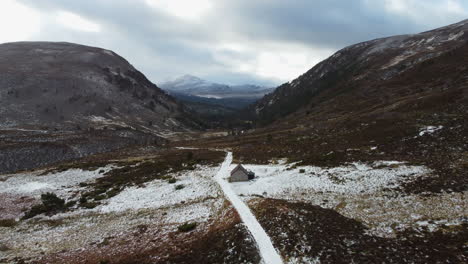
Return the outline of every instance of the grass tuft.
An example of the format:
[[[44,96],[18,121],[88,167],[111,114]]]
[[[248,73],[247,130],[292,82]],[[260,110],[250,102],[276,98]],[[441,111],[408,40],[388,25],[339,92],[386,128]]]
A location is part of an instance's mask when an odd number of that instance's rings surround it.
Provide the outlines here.
[[[198,224],[194,222],[192,223],[186,223],[182,225],[178,226],[178,231],[183,232],[189,232],[195,229],[197,225]]]

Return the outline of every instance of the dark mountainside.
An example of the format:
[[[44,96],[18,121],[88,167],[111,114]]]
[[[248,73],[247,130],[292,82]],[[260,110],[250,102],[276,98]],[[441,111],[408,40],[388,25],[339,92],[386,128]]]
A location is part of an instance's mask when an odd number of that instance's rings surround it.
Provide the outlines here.
[[[114,127],[132,127],[150,132],[181,130],[196,126],[190,119],[182,106],[151,82],[124,59],[111,51],[97,48],[68,43],[31,42],[0,44],[0,109],[2,113],[0,120],[3,128],[22,128],[72,130],[103,126]]]
[[[335,165],[355,161],[392,160],[403,160],[425,165],[437,172],[433,177],[421,179],[405,187],[407,192],[442,191],[462,191],[468,189],[467,167],[468,163],[468,67],[465,62],[468,57],[468,20],[456,24],[419,34],[390,37],[365,42],[345,48],[293,81],[278,87],[274,93],[267,95],[249,109],[258,125],[268,125],[249,132],[244,136],[219,139],[213,139],[213,144],[236,147],[239,159],[247,163],[267,162],[273,157],[298,161],[302,164],[325,165]]]
[[[298,78],[277,88],[275,92],[262,98],[251,110],[261,124],[267,124],[300,110],[314,113],[327,114],[329,118],[341,115],[343,110],[369,114],[374,113],[376,109],[391,105],[406,95],[419,93],[442,94],[442,91],[460,88],[462,84],[466,84],[466,69],[460,63],[461,58],[454,55],[460,53],[466,46],[468,38],[468,19],[459,23],[434,30],[413,35],[403,35],[373,40],[350,46],[339,51]],[[445,77],[446,72],[429,71],[437,59],[441,59],[443,55],[452,57],[450,61],[444,61],[445,67],[452,78]],[[410,83],[405,83],[396,84],[397,80],[402,80],[406,76],[412,79]],[[420,82],[433,82],[427,87],[420,87]]]
[[[180,94],[178,93],[170,93],[174,97],[195,113],[208,127],[217,129],[218,128],[223,128],[244,127],[246,122],[240,119],[238,113],[241,110],[256,102],[259,98],[208,98],[196,96]]]
[[[200,126],[184,107],[151,82],[124,59],[111,51],[97,48],[68,43],[34,42],[0,44],[0,150],[0,173],[32,168],[49,164],[53,162],[83,157],[91,154],[108,151],[136,144],[160,144],[166,141],[160,135],[177,131],[187,131]]]

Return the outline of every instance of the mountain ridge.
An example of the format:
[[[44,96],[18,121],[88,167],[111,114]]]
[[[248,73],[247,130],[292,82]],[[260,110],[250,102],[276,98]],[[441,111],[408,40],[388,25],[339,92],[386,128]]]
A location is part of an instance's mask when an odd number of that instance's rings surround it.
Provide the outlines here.
[[[95,154],[123,149],[132,146],[149,146],[160,148],[167,142],[166,137],[176,132],[199,130],[201,125],[188,109],[150,81],[124,58],[109,50],[66,42],[17,42],[0,44],[0,173],[11,172],[49,165],[57,162],[73,160]]]
[[[267,124],[293,113],[309,104],[314,97],[327,90],[344,88],[346,86],[357,86],[365,82],[376,82],[388,80],[423,62],[439,56],[464,44],[468,38],[468,19],[451,25],[417,34],[401,35],[376,39],[348,46],[337,52],[327,59],[316,65],[308,71],[290,82],[281,85],[272,93],[267,95],[248,111],[262,124]],[[287,103],[294,101],[294,105]]]
[[[83,128],[104,126],[113,127],[131,127],[153,133],[165,130],[183,130],[198,126],[190,120],[189,114],[178,102],[150,81],[124,58],[109,50],[66,42],[14,42],[0,45],[0,69],[2,76],[0,83],[0,111],[2,115],[0,119],[3,128],[20,127],[47,127],[56,129],[73,130],[79,127]]]

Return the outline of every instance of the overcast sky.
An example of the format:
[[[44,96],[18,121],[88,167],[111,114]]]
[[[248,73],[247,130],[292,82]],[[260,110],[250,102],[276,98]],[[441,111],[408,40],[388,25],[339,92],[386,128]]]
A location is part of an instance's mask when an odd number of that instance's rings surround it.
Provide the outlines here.
[[[416,33],[456,22],[468,18],[468,0],[463,0],[0,0],[0,43],[16,41],[65,41],[100,47],[112,50],[124,57],[156,84],[184,74],[191,74],[213,81],[235,84],[251,83],[267,85],[275,85],[292,80],[335,52],[348,45],[376,38],[398,34]]]

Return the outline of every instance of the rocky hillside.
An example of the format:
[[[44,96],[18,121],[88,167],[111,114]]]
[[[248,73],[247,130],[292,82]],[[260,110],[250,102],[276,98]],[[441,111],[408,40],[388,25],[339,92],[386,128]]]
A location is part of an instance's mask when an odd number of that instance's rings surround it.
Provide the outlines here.
[[[69,43],[30,42],[0,44],[0,128],[19,128],[51,130],[75,130],[106,127],[111,128],[134,128],[142,131],[153,132],[184,130],[196,126],[182,106],[151,82],[123,58],[112,51]]]
[[[434,30],[413,35],[404,35],[378,39],[361,43],[344,48],[296,79],[277,88],[274,93],[267,95],[254,106],[251,110],[261,124],[266,124],[295,112],[301,109],[310,112],[322,112],[334,113],[338,116],[344,111],[374,112],[379,108],[389,107],[385,113],[398,106],[397,99],[412,94],[437,94],[442,95],[441,91],[460,88],[462,83],[467,83],[466,68],[461,62],[462,58],[456,56],[461,50],[466,49],[468,38],[468,19],[462,22]],[[429,72],[428,68],[439,59],[452,53],[452,58],[436,63],[445,63],[444,67],[453,78],[446,78],[443,72]],[[394,84],[404,78],[408,78],[406,83]],[[416,85],[422,81],[428,83],[423,87]],[[409,77],[406,73],[417,70]]]

